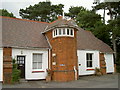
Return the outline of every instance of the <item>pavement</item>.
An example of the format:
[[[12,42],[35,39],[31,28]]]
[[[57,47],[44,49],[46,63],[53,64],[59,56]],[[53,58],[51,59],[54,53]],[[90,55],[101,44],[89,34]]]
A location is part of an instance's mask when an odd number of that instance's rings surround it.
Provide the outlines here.
[[[83,76],[79,77],[79,80],[68,82],[55,82],[53,81],[49,82],[44,81],[46,80],[38,81],[32,81],[22,82],[14,84],[9,85],[5,84],[4,83],[3,88],[118,88],[118,74],[106,74],[108,75],[96,76]]]

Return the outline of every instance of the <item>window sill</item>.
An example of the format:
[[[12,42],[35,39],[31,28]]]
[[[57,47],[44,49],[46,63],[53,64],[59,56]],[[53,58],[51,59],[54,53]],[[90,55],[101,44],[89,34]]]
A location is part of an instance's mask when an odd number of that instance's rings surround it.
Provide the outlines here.
[[[92,71],[96,69],[94,69],[86,69],[86,71]]]
[[[32,73],[37,73],[44,72],[46,71],[32,71]]]

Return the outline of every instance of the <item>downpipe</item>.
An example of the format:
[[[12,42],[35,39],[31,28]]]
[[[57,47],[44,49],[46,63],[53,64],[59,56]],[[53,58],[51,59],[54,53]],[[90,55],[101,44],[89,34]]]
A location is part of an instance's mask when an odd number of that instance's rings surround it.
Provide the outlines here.
[[[76,81],[77,79],[77,73],[76,66],[74,66],[75,78]]]

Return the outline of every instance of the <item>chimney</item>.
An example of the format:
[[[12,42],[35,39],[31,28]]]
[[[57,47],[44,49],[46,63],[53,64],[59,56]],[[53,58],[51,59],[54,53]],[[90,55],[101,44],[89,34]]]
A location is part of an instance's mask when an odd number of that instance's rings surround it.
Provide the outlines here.
[[[62,16],[58,16],[58,19],[62,19],[64,17]]]

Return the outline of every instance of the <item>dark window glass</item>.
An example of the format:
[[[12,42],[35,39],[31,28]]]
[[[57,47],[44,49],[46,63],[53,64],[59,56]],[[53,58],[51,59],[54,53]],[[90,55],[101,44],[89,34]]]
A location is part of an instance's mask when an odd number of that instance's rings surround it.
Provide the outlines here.
[[[65,29],[63,29],[63,35],[65,35]]]
[[[67,35],[69,35],[69,29],[67,29]]]
[[[61,35],[61,29],[59,29],[59,35]]]
[[[89,54],[89,60],[92,60],[92,54]]]
[[[92,55],[94,54],[90,53],[87,53],[86,56],[87,63],[87,67],[92,67],[92,58],[93,60]]]
[[[56,31],[56,36],[57,34],[57,29]]]
[[[55,35],[55,29],[54,31],[54,37]]]
[[[71,35],[73,35],[73,30],[71,28]]]
[[[88,52],[86,56],[87,60],[89,60],[89,56]]]

